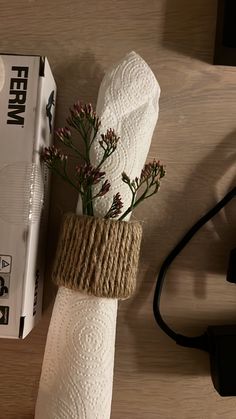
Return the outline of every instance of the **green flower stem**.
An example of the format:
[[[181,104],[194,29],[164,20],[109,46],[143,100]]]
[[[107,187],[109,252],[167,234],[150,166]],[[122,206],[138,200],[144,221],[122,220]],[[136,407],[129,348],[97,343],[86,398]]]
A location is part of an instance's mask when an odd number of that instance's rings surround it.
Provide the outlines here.
[[[84,125],[83,121],[81,121],[80,124],[80,126],[78,126],[80,135],[81,135],[82,139],[83,139],[86,146],[87,148],[88,143],[87,145],[88,141],[87,142],[88,138],[88,133]]]
[[[134,208],[138,206],[140,202],[144,200],[145,198],[141,199],[140,199],[136,201],[133,205],[130,205],[130,206],[123,214],[118,220],[122,221],[129,213],[133,211]]]
[[[132,207],[130,206],[123,214],[118,220],[122,221],[129,213],[133,210],[134,206]]]
[[[49,168],[59,175],[64,181],[69,183],[71,186],[77,190],[77,192],[80,192],[79,188],[73,183],[67,175],[61,173],[59,170],[52,166],[49,166]]]
[[[105,153],[101,161],[96,168],[99,169],[100,169],[100,168],[107,158],[106,156],[105,158]]]
[[[81,130],[82,125],[81,123],[79,124],[74,120],[72,120],[71,123],[74,128],[78,131],[84,141],[84,135],[86,135],[86,133],[84,131],[84,126]]]
[[[131,212],[132,212],[134,208],[138,206],[146,197],[147,191],[148,193],[149,185],[147,180],[146,183],[147,185],[145,190],[138,200],[135,202],[137,192],[135,190],[134,192],[130,183],[127,185],[129,186],[132,193],[132,199],[131,204],[128,208],[122,215],[119,219],[121,221]]]
[[[85,201],[83,213],[88,215],[93,216],[94,215],[92,199],[92,188],[89,184],[86,192],[85,195]],[[88,165],[89,163],[90,165],[90,158],[89,154],[90,148],[88,141],[88,133],[85,128],[83,122],[81,122],[82,133],[80,130],[80,133],[84,141],[85,147],[85,155],[84,159]],[[86,212],[84,212],[84,211],[86,207]]]
[[[82,207],[83,215],[87,215],[87,202],[85,198],[84,197],[83,195],[82,197]]]
[[[83,214],[86,215],[93,215],[93,208],[91,208],[91,204],[89,207],[88,203],[88,199],[91,199],[86,196],[89,194],[89,190],[87,194],[84,192],[79,188],[74,183],[69,177],[66,170],[66,163],[64,160],[63,169],[63,173],[54,166],[50,166],[50,168],[66,182],[70,184],[76,191],[80,193],[82,200]]]
[[[98,131],[98,129],[94,130],[93,136],[91,142],[90,140],[89,149],[90,149],[97,135]]]
[[[93,202],[92,191],[91,186],[88,187],[88,188],[86,199],[87,215],[93,216],[94,215],[93,208],[93,204],[92,200]]]
[[[132,211],[135,206],[135,195],[137,194],[133,194],[131,205],[128,208],[119,219],[121,221]]]
[[[91,197],[90,201],[87,201],[87,204],[93,201],[97,198],[99,197],[99,192],[98,194]]]
[[[68,144],[68,147],[75,151],[76,154],[85,161],[86,161],[86,160],[82,153],[78,150],[76,146],[73,146],[75,145],[71,142],[72,143]]]
[[[87,214],[92,216],[94,215],[92,197],[92,186],[90,185],[88,185],[87,194],[86,193],[87,209]],[[89,163],[90,161],[89,156],[89,152],[87,144],[86,145],[87,150],[86,153],[86,157],[88,160]]]
[[[110,150],[110,152],[108,151],[107,153],[107,150],[102,146],[101,146],[103,149],[104,150],[104,154],[100,163],[98,164],[97,169],[99,169],[102,165],[107,159],[107,158],[111,156],[116,149]]]
[[[88,164],[90,164],[90,158],[89,156],[90,146],[88,143],[88,130],[85,126],[83,121],[80,121],[80,123],[75,123],[77,122],[73,121],[73,125],[76,130],[78,131],[82,138],[84,142],[85,148],[85,156],[81,154],[79,150],[75,147],[73,143],[71,144],[71,148]],[[88,186],[88,190],[84,193],[83,200],[83,213],[89,215],[93,215],[92,193],[92,191],[91,186]]]

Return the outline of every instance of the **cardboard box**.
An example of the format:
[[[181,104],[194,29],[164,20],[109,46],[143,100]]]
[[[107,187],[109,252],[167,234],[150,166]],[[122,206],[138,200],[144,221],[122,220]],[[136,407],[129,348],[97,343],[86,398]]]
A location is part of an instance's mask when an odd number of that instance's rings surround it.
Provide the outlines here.
[[[48,206],[48,172],[40,160],[40,152],[42,148],[51,144],[53,128],[56,91],[56,86],[47,59],[39,56],[25,56],[2,54],[0,60],[0,195],[0,337],[11,338],[23,338],[29,333],[40,318],[42,309],[44,262],[46,250],[46,230]]]

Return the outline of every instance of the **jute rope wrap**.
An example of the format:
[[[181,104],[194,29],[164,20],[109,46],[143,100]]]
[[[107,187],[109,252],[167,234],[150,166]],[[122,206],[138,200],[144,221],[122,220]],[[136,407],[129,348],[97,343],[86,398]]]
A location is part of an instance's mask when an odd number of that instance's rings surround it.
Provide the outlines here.
[[[136,282],[136,277],[142,233],[141,225],[137,222],[125,222],[87,216],[80,216],[73,214],[66,214],[63,222],[57,250],[53,274],[53,280],[59,286],[64,286],[71,289],[76,290],[100,297],[123,299],[130,297],[134,293]]]

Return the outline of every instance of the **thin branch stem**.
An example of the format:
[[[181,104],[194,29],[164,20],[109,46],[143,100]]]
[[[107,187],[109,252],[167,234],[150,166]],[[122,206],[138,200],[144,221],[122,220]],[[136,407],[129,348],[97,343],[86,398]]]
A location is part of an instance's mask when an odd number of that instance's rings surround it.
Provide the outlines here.
[[[109,150],[107,153],[107,149],[101,145],[102,149],[103,147],[104,153],[104,154],[100,163],[98,164],[97,168],[98,170],[107,159],[108,158],[111,156],[116,149],[112,149],[109,153]]]
[[[93,136],[91,142],[90,140],[89,149],[90,149],[97,135],[98,131],[98,129],[95,130],[94,128],[94,131]]]
[[[135,203],[136,194],[137,193],[133,191],[132,186],[130,183],[128,184],[131,190],[133,195],[132,194],[132,199],[131,204],[128,208],[122,215],[119,219],[120,221],[124,219],[133,209],[139,205],[139,203],[145,199],[148,189],[149,187],[147,179],[146,182],[147,185],[145,190],[138,200]]]
[[[79,188],[64,174],[64,175],[56,168],[52,166],[50,166],[51,170],[52,170],[60,176],[64,181],[68,182],[71,186],[77,190],[77,192],[80,192]]]
[[[83,155],[72,142],[69,146],[68,144],[68,147],[75,151],[77,155],[85,161],[86,161],[85,157]]]

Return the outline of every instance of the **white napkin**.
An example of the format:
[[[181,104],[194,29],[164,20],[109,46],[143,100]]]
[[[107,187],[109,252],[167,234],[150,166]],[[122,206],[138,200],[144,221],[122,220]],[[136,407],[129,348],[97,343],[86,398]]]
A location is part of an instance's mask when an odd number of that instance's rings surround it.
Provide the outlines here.
[[[48,334],[36,407],[35,419],[110,419],[113,378],[117,305],[117,300],[98,298],[85,295],[62,287],[58,290]],[[108,194],[97,202],[95,206],[95,215],[102,216],[107,212],[110,207],[114,193],[120,192],[124,204],[124,211],[130,203],[129,189],[121,180],[121,174],[124,170],[131,178],[139,176],[147,156],[153,132],[158,116],[158,104],[160,89],[153,73],[143,59],[134,52],[130,52],[122,61],[107,72],[100,87],[97,106],[97,112],[102,120],[101,133],[112,127],[121,138],[118,148],[103,167],[112,186]],[[95,142],[92,159],[94,164],[99,164],[101,157],[101,150]]]
[[[128,176],[132,179],[139,176],[146,160],[155,126],[158,118],[159,108],[160,87],[153,73],[145,61],[135,52],[131,52],[116,65],[107,72],[100,86],[96,110],[102,121],[100,133],[104,132],[108,128],[113,128],[116,133],[120,138],[117,149],[103,165],[102,168],[106,173],[112,187],[108,194],[96,200],[94,208],[96,216],[104,216],[111,204],[113,195],[120,191],[125,211],[131,203],[130,190],[128,185],[121,182],[121,174],[124,170]],[[101,160],[103,151],[97,141],[92,151],[92,161],[96,166]]]

